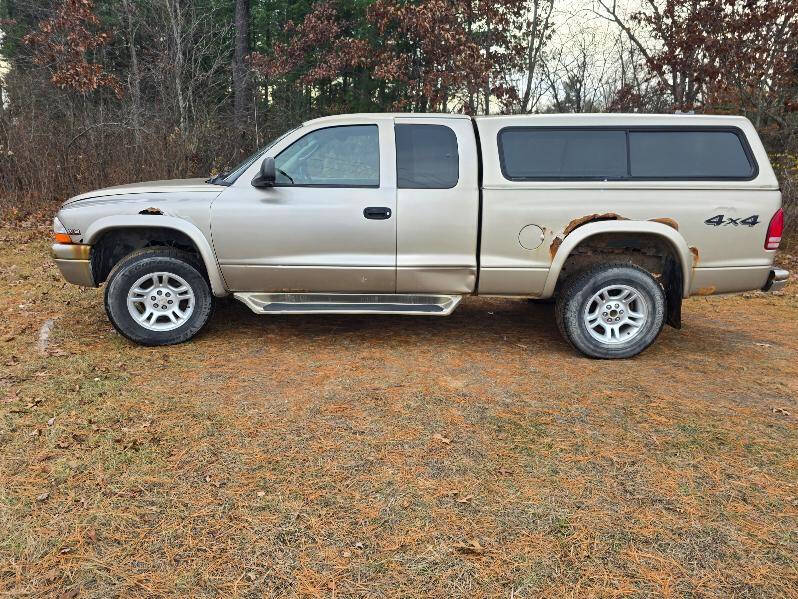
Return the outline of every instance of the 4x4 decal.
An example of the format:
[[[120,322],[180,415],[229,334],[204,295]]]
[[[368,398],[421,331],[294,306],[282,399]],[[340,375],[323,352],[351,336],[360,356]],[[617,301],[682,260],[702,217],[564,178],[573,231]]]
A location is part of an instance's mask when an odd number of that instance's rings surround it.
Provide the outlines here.
[[[726,226],[730,225],[737,226],[746,226],[753,227],[759,223],[759,215],[753,215],[743,219],[740,217],[734,218],[730,217],[726,218],[722,213],[704,221],[705,225],[718,226]]]

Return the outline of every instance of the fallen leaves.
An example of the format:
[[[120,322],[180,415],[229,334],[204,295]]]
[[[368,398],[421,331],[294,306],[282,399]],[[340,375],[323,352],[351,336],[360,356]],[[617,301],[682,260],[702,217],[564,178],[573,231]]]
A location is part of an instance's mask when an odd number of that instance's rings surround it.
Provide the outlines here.
[[[453,499],[455,503],[462,504],[468,504],[472,502],[474,498],[473,494],[469,494],[465,495],[458,490],[451,490],[442,494],[442,496],[447,497]]]
[[[44,574],[43,579],[46,582],[51,583],[57,580],[61,577],[61,573],[59,569],[55,568],[50,570]]]
[[[472,539],[464,542],[453,543],[452,547],[460,553],[476,555],[481,555],[486,552],[484,548],[477,539]]]

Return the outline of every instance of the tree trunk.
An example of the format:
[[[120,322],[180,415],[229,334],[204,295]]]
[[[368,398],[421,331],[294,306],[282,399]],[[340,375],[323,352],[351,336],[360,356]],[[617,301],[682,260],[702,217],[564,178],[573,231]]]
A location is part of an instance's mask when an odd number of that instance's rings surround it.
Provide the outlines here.
[[[167,0],[165,4],[168,12],[171,34],[171,56],[176,98],[179,120],[179,128],[181,135],[185,135],[187,122],[186,107],[186,101],[183,86],[185,56],[184,51],[184,18],[183,9],[178,0]]]
[[[250,38],[249,34],[250,14],[250,0],[235,0],[235,13],[234,17],[235,35],[233,73],[234,108],[236,120],[239,126],[243,125],[247,117],[249,101],[248,77],[246,61],[250,51]]]
[[[484,96],[484,114],[489,116],[490,112],[491,81],[490,73],[489,69],[485,75]],[[486,26],[486,33],[485,56],[489,58],[491,49],[490,47],[491,37],[491,23],[488,16]]]
[[[132,121],[136,141],[140,143],[141,113],[141,95],[140,82],[141,80],[135,38],[135,29],[130,0],[123,0],[123,4],[126,20],[126,34],[130,58],[130,67],[129,88],[132,104]]]

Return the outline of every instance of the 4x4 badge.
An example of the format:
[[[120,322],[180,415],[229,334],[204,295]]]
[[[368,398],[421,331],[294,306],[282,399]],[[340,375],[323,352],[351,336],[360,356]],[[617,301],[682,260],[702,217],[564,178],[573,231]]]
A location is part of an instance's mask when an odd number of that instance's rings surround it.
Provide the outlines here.
[[[729,225],[738,226],[742,225],[752,227],[759,223],[759,215],[753,215],[743,219],[740,217],[734,218],[730,217],[726,218],[722,213],[704,221],[705,224],[713,226]]]

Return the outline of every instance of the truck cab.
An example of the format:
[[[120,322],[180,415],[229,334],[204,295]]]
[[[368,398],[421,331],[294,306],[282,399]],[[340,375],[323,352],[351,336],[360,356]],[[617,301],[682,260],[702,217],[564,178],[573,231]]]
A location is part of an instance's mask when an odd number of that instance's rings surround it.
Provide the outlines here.
[[[69,281],[96,286],[106,281],[106,309],[120,333],[142,344],[168,344],[187,340],[203,327],[214,298],[231,294],[257,313],[367,313],[447,316],[466,295],[483,295],[556,300],[555,317],[566,339],[578,350],[595,358],[629,358],[649,346],[665,323],[680,328],[682,298],[759,289],[775,290],[786,284],[788,272],[772,267],[783,224],[779,185],[754,127],[745,118],[677,115],[539,115],[473,117],[444,114],[358,114],[317,118],[281,136],[228,173],[210,179],[130,185],[84,194],[68,201],[56,216],[55,260]]]

